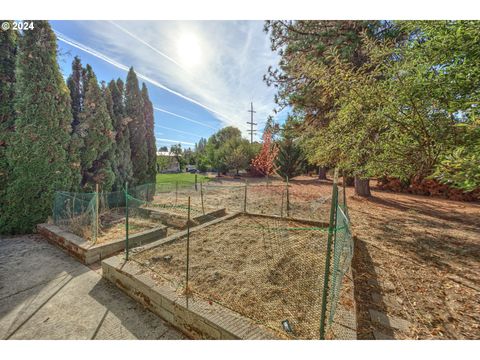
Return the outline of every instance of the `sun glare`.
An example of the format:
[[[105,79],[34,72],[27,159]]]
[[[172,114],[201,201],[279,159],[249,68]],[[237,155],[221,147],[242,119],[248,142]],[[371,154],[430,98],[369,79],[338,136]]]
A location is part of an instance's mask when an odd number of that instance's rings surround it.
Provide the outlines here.
[[[197,65],[201,62],[202,58],[202,51],[198,37],[191,33],[187,33],[182,35],[179,39],[177,43],[177,53],[181,63],[188,67],[193,67]]]

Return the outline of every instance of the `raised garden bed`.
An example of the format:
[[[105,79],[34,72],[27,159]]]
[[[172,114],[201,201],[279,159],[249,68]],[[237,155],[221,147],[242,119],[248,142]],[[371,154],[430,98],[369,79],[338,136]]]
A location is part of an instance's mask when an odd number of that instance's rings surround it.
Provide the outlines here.
[[[142,216],[158,221],[169,227],[177,229],[185,229],[187,226],[187,221],[188,217],[187,210],[181,209],[174,207],[146,207],[137,209],[142,213]],[[190,225],[193,226],[199,225],[227,215],[225,209],[219,209],[200,214],[197,212],[191,213],[191,221]]]
[[[80,261],[85,264],[90,264],[113,255],[125,249],[125,232],[119,232],[119,237],[115,240],[92,242],[72,233],[53,224],[38,224],[36,230],[50,242],[61,247]],[[129,248],[146,244],[165,237],[167,233],[167,228],[163,225],[156,225],[156,227],[135,233],[129,236]]]
[[[236,213],[190,228],[189,268],[188,289],[186,285],[186,231],[181,231],[171,236],[133,250],[129,261],[125,262],[123,256],[116,256],[102,262],[103,276],[151,310],[193,338],[237,339],[270,338],[318,339],[325,260],[327,227],[325,223],[298,219],[289,219],[272,216]],[[350,313],[355,308],[345,309],[342,304],[346,302],[341,299],[338,310]],[[349,305],[353,304],[353,292],[346,291]],[[286,319],[293,331],[287,332],[282,324]],[[346,338],[354,338],[351,330]]]

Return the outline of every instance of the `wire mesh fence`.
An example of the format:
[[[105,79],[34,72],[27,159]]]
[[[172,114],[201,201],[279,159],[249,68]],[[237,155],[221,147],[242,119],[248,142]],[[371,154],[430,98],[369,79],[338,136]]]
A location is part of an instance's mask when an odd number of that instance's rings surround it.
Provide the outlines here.
[[[80,194],[60,192],[56,194],[54,209],[54,222],[94,241],[104,238],[124,238],[126,242],[126,258],[143,266],[155,274],[156,281],[169,283],[180,295],[194,296],[220,304],[272,329],[286,338],[309,339],[325,338],[333,325],[345,275],[349,269],[353,252],[353,245],[345,191],[334,184],[331,193],[315,193],[308,184],[283,182],[211,182],[201,183],[153,183],[127,188],[117,192]],[[147,250],[135,251],[129,255],[128,239],[130,235],[159,225],[168,225],[168,235],[184,230],[174,240]],[[223,218],[202,228],[196,226],[219,218]]]
[[[59,191],[55,193],[53,208],[53,223],[58,226],[70,231],[75,234],[86,239],[95,239],[97,234],[96,220],[97,214],[96,208],[97,200],[97,193],[79,193]]]

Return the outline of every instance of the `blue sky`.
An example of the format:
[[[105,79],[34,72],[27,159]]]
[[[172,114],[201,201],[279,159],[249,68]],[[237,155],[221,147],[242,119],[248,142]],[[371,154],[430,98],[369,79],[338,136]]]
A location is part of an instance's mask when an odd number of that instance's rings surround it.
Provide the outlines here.
[[[248,137],[246,122],[250,120],[249,108],[252,101],[256,111],[255,122],[259,123],[258,129],[262,130],[268,115],[273,115],[274,103],[274,89],[266,86],[262,79],[269,65],[276,66],[279,56],[271,51],[268,36],[263,31],[263,22],[257,21],[51,21],[52,27],[56,33],[60,52],[59,63],[65,78],[70,74],[73,56],[79,55],[83,64],[91,64],[99,80],[109,81],[113,78],[126,78],[126,69],[133,65],[141,81],[146,82],[155,110],[155,131],[157,146],[170,145],[181,142],[183,147],[190,147],[202,137],[206,138],[222,127],[232,125],[240,129],[244,137]],[[285,115],[285,111],[276,117],[282,123]],[[261,137],[261,130],[255,138]]]

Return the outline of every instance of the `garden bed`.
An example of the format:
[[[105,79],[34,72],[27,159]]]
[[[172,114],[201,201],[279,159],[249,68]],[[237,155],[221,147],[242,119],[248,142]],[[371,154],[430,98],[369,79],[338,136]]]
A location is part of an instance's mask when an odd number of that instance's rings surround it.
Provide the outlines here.
[[[123,223],[123,232],[118,229],[117,238],[113,240],[113,235],[108,237],[108,241],[100,237],[101,241],[93,242],[87,240],[60,227],[53,224],[38,224],[36,230],[50,242],[59,246],[73,256],[85,264],[90,264],[113,255],[125,249],[125,232]],[[155,228],[150,228],[146,230],[139,231],[129,236],[129,248],[146,244],[165,237],[167,233],[167,228],[163,225],[156,224]]]
[[[192,337],[221,338],[251,338],[252,336],[233,327],[228,329],[221,325],[240,318],[248,329],[259,328],[251,333],[261,338],[274,337],[278,338],[319,339],[319,332],[327,233],[325,223],[263,215],[243,214],[233,214],[190,229],[188,300],[202,309],[215,307],[216,320],[211,318],[200,320],[211,326],[204,332],[197,324],[196,315],[184,315],[186,308],[186,230],[132,251],[130,261],[124,263],[121,257],[115,257],[103,262],[104,275],[130,295],[143,303],[152,310]],[[164,307],[162,301],[174,303],[180,310]],[[282,324],[286,319],[293,330],[287,333]]]

